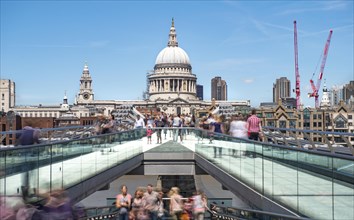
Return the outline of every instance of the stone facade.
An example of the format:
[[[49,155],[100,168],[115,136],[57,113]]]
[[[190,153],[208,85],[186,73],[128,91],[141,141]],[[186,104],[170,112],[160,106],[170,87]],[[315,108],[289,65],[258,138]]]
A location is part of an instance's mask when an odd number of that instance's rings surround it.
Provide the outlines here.
[[[306,108],[298,110],[291,108],[285,108],[279,100],[278,106],[269,108],[261,108],[257,110],[258,115],[261,119],[263,126],[275,127],[280,128],[290,128],[302,130],[311,130],[324,131],[335,132],[354,133],[354,111],[347,106],[342,100],[338,106],[329,108],[321,108],[317,109],[313,108]],[[322,142],[322,138],[320,135],[312,134],[309,136],[315,141]],[[345,142],[340,139],[336,139],[336,141],[334,136],[332,140],[339,144]],[[354,144],[354,138],[350,141]]]
[[[16,98],[15,89],[15,84],[13,81],[6,79],[1,79],[0,82],[0,101],[1,105],[0,107],[0,111],[5,112],[9,111],[9,110],[15,106],[15,96]]]

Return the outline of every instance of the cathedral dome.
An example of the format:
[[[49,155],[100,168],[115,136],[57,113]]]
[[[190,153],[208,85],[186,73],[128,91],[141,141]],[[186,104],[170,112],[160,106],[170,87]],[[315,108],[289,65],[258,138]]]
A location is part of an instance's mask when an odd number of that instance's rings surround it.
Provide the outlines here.
[[[189,66],[190,66],[190,62],[189,58],[187,54],[182,48],[178,47],[178,44],[176,31],[174,25],[174,21],[172,18],[172,25],[170,29],[169,38],[169,40],[166,48],[163,49],[158,55],[155,62],[155,67],[163,65],[162,66],[170,64],[185,64]]]
[[[164,48],[157,56],[155,64],[177,64],[175,63],[182,64],[190,64],[190,62],[189,58],[187,54],[182,48],[176,46],[170,47],[172,46],[167,46],[169,47]]]
[[[182,48],[178,47],[177,34],[174,25],[174,19],[172,19],[172,25],[169,34],[169,40],[166,48],[162,49],[156,58],[154,69],[148,76],[148,80],[149,100],[153,101],[160,100],[168,100],[170,101],[179,98],[185,100],[197,100],[196,93],[196,75],[192,73],[192,69],[188,55]]]

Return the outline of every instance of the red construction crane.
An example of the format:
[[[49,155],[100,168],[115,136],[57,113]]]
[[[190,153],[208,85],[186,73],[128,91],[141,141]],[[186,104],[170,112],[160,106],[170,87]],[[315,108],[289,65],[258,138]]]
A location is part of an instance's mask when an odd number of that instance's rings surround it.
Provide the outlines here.
[[[295,62],[295,71],[296,85],[295,89],[296,97],[296,108],[299,109],[300,109],[300,104],[301,106],[300,99],[300,76],[298,66],[298,53],[297,36],[297,32],[296,21],[294,21],[294,44]]]
[[[319,95],[318,92],[320,88],[321,82],[323,75],[323,73],[326,62],[327,57],[330,44],[331,37],[333,32],[334,31],[330,30],[329,36],[328,36],[323,53],[322,61],[319,75],[316,86],[315,85],[313,80],[311,79],[310,81],[313,93],[309,93],[309,97],[315,97],[315,107],[318,108],[319,106],[318,99]]]

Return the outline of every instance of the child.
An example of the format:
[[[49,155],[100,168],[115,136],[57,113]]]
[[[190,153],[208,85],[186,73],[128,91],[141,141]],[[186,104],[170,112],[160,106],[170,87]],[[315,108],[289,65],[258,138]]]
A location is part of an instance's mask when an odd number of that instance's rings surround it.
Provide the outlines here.
[[[151,137],[153,132],[150,125],[149,127],[148,125],[147,132],[147,143],[150,144],[151,144]]]

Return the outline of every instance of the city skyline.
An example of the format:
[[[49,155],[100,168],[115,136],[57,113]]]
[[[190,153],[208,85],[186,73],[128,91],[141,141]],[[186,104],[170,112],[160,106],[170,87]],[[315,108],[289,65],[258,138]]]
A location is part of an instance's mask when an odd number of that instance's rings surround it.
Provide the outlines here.
[[[272,87],[276,78],[287,77],[291,82],[292,90],[295,85],[293,31],[293,21],[297,20],[299,52],[299,70],[301,78],[301,99],[305,106],[314,106],[314,99],[307,98],[307,94],[310,90],[310,80],[315,69],[314,80],[316,82],[319,70],[319,57],[322,52],[330,29],[334,30],[323,78],[328,87],[345,84],[354,79],[353,60],[353,1],[307,1],[306,4],[294,2],[246,2],[242,1],[170,2],[99,2],[95,1],[53,2],[19,2],[1,1],[1,65],[0,78],[13,80],[16,84],[17,105],[57,104],[61,102],[65,91],[72,104],[79,89],[79,82],[85,62],[87,62],[93,82],[93,89],[96,100],[119,100],[142,99],[142,94],[146,87],[146,73],[153,69],[157,54],[167,45],[169,29],[174,16],[178,45],[186,51],[191,60],[193,74],[197,75],[197,83],[204,86],[205,100],[210,100],[210,80],[216,76],[221,76],[228,84],[228,100],[251,100],[251,105],[257,107],[260,102],[272,101]]]

